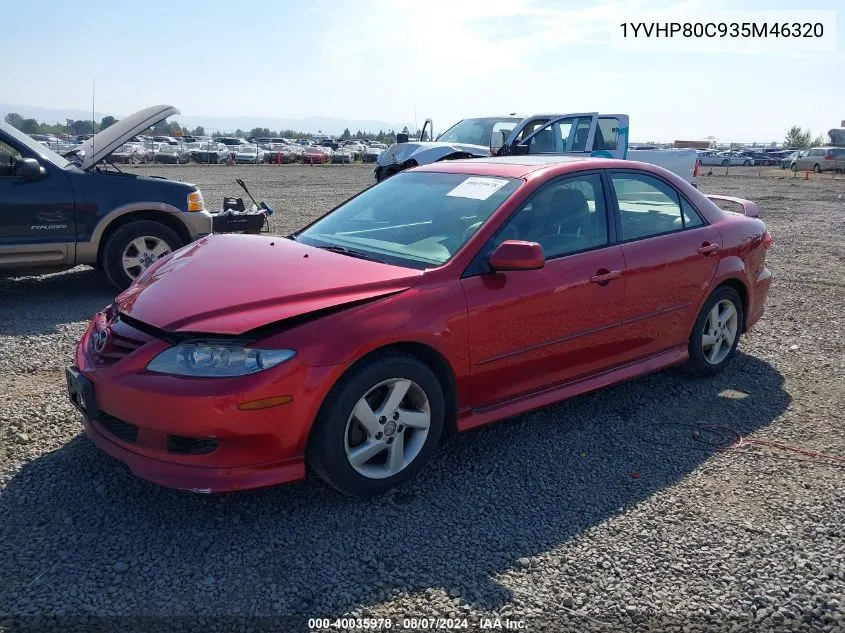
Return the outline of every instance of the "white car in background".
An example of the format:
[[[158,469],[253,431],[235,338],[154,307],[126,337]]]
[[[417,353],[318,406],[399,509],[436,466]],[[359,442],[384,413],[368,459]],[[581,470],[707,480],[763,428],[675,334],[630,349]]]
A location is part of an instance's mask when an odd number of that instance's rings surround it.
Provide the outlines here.
[[[239,147],[235,154],[235,162],[239,164],[257,164],[265,162],[265,151],[257,145],[251,145],[247,144]]]

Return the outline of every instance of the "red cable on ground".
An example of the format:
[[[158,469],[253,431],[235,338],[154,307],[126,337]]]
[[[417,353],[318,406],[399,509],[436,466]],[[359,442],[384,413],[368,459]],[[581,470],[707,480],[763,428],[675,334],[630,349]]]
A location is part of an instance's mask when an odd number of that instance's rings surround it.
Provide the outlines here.
[[[724,425],[708,424],[692,424],[667,422],[647,426],[667,426],[686,427],[692,430],[691,435],[694,441],[698,443],[719,451],[737,451],[744,446],[751,445],[758,445],[803,455],[818,460],[829,460],[836,463],[845,465],[845,457],[825,453],[772,440],[748,438],[735,429]],[[641,439],[650,443],[660,443],[641,436],[635,430],[635,434]]]

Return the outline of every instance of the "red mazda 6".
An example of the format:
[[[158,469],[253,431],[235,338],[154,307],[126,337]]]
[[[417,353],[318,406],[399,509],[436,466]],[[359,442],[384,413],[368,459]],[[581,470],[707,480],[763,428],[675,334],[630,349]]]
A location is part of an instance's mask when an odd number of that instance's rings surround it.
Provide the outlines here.
[[[448,429],[466,430],[659,369],[684,363],[702,377],[717,373],[730,362],[742,334],[761,317],[771,278],[764,261],[771,239],[752,202],[738,200],[741,212],[726,212],[691,185],[662,168],[625,160],[523,156],[434,163],[398,174],[364,191],[290,237],[212,235],[156,261],[110,306],[94,316],[67,371],[70,397],[85,416],[85,429],[94,442],[141,477],[172,487],[212,493],[265,486],[304,478],[306,462],[336,488],[356,496],[374,495],[408,480],[423,467]]]

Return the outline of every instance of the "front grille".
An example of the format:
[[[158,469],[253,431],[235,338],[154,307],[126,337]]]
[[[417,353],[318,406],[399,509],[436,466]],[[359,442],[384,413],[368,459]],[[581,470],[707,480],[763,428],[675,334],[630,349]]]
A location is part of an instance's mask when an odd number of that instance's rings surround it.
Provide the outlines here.
[[[153,338],[128,325],[122,320],[118,319],[109,327],[108,338],[106,345],[97,355],[102,364],[110,365],[115,363],[127,356]]]
[[[218,444],[217,440],[210,438],[195,438],[173,435],[167,435],[167,450],[174,453],[188,455],[201,455],[210,453],[217,449]]]
[[[106,413],[101,412],[97,420],[102,427],[111,434],[125,442],[132,443],[136,443],[138,436],[138,427],[132,424],[119,419]]]

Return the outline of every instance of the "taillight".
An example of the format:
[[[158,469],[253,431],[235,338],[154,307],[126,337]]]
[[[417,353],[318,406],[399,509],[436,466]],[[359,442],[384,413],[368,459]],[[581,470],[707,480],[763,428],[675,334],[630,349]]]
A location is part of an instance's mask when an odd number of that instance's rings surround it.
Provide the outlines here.
[[[833,155],[827,155],[823,158],[826,160],[834,160],[837,158]]]
[[[700,162],[697,158],[696,160],[693,177],[697,177],[699,176],[699,172]]]
[[[772,236],[768,230],[765,230],[763,238],[763,245],[766,250],[772,248],[773,240]]]

